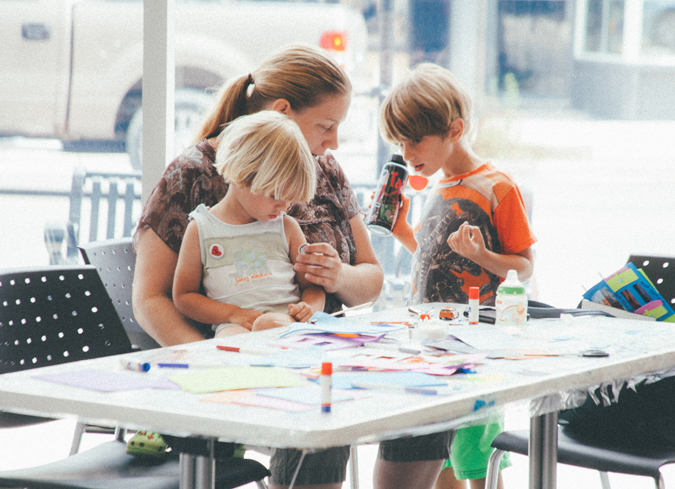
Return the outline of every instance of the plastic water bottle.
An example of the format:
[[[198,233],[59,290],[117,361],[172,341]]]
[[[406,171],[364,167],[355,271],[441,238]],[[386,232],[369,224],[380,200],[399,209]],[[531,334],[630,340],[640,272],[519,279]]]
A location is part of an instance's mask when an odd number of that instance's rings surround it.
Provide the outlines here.
[[[527,308],[528,298],[524,286],[518,279],[516,270],[509,270],[505,281],[498,287],[496,299],[496,326],[504,328],[505,331],[512,333],[519,333],[523,332],[527,324]]]

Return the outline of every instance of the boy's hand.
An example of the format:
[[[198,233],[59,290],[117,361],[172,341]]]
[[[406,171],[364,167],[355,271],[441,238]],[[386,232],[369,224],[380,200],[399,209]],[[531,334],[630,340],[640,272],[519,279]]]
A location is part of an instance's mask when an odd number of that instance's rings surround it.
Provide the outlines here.
[[[311,318],[314,313],[313,307],[304,302],[300,302],[296,304],[288,304],[289,315],[293,317],[296,321],[301,322],[305,322]]]
[[[236,312],[232,314],[227,322],[239,324],[245,328],[251,331],[254,321],[263,314],[258,311],[239,308]]]
[[[451,249],[460,255],[469,259],[480,264],[480,258],[486,249],[484,240],[479,228],[475,226],[471,226],[467,222],[463,222],[457,231],[451,234],[448,238],[447,242]]]
[[[401,205],[398,212],[396,221],[392,230],[392,234],[396,237],[401,235],[404,228],[407,229],[411,225],[407,222],[407,218],[410,208],[411,199],[408,197],[401,193]]]

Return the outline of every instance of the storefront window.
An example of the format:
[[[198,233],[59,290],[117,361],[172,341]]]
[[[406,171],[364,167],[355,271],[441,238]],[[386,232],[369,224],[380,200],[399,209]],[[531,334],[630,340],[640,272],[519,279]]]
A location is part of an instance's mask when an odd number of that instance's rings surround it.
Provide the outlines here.
[[[586,38],[585,49],[590,52],[621,53],[623,49],[624,13],[624,0],[589,0],[587,5]]]
[[[671,0],[651,0],[644,2],[643,9],[642,41],[641,48],[642,55],[675,55],[675,1]]]

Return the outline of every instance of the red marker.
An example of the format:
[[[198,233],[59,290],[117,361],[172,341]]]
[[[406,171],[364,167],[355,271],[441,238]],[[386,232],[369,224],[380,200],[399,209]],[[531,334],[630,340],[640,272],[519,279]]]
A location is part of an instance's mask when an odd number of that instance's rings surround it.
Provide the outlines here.
[[[276,350],[260,348],[250,347],[239,347],[220,345],[216,345],[217,349],[224,351],[236,352],[239,353],[257,355],[266,355],[274,353],[278,353],[282,350]]]
[[[321,371],[321,413],[331,413],[332,391],[332,362],[322,362]]]

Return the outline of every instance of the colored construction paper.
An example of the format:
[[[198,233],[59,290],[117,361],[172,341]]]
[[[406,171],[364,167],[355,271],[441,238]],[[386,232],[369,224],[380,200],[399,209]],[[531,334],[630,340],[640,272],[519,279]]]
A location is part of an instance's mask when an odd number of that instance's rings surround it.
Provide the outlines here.
[[[284,369],[272,367],[240,366],[227,366],[222,368],[206,369],[197,369],[190,372],[170,376],[169,380],[176,383],[185,391],[196,393],[202,393],[241,389],[249,389],[267,387],[286,387],[306,385],[306,381],[291,371]]]
[[[302,333],[324,333],[347,334],[358,334],[379,335],[408,328],[404,325],[378,324],[372,324],[368,322],[356,319],[336,318],[321,312],[316,312],[309,321],[313,322],[295,323],[289,325],[287,331],[281,334],[280,338],[293,334]]]
[[[317,405],[321,404],[321,388],[313,385],[302,387],[275,388],[269,389],[258,389],[255,391],[258,395],[296,402],[304,404]],[[354,399],[353,395],[334,389],[333,388],[331,396],[331,403],[342,401]]]
[[[410,387],[443,386],[447,386],[447,383],[433,376],[417,372],[364,372],[362,373],[341,373],[333,374],[332,378],[333,388],[338,389],[347,389],[354,388],[351,382],[364,383],[371,385]]]
[[[365,342],[378,340],[385,335],[380,335],[376,337],[367,337],[359,335],[351,337],[342,337],[326,333],[321,334],[312,334],[292,336],[278,340],[272,345],[294,349],[303,349],[314,346],[318,346],[327,351],[332,350],[348,348],[352,348],[360,346]]]
[[[290,350],[270,355],[258,356],[249,359],[250,365],[257,366],[272,366],[290,368],[310,368],[314,366],[319,366],[325,355],[324,351],[321,347],[313,346],[308,348],[300,350]]]
[[[43,380],[64,385],[102,392],[109,392],[149,388],[164,389],[177,389],[176,385],[164,378],[152,377],[142,373],[126,372],[109,372],[98,370],[83,370],[79,371],[74,371],[35,375],[34,377]]]

